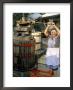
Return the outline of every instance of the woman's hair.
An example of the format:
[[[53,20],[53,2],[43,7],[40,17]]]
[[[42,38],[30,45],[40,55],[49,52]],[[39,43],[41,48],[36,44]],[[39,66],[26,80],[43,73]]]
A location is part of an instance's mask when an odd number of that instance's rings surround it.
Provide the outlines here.
[[[56,32],[58,31],[54,28],[50,30],[49,33],[51,36],[51,31],[55,30]]]
[[[56,32],[58,31],[54,28],[52,29],[51,30],[51,31],[55,30]]]

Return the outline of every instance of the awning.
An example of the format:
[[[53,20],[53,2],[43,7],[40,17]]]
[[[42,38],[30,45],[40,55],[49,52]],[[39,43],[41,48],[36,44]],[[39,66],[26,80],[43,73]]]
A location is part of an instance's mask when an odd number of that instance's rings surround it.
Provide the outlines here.
[[[47,17],[52,16],[59,15],[59,13],[47,13],[41,16],[43,17]]]

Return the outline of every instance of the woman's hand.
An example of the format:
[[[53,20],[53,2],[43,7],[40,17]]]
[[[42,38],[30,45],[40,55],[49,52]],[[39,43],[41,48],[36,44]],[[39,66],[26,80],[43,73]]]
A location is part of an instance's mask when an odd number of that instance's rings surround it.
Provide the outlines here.
[[[51,26],[51,22],[48,22],[47,24],[48,30]]]
[[[57,31],[57,36],[60,36],[60,31],[58,27],[54,24],[53,26]]]
[[[48,27],[49,31],[50,30],[54,28],[55,27],[55,23],[53,22],[48,22],[47,26],[48,24]]]
[[[54,26],[52,27],[56,29],[58,27],[54,24],[56,23],[51,24]]]

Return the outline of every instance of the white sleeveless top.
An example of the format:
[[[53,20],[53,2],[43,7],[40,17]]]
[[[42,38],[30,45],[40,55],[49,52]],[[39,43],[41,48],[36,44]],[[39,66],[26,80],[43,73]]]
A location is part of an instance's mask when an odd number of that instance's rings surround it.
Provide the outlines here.
[[[49,37],[48,40],[48,48],[52,48],[59,47],[60,42],[59,37],[53,38],[53,39]]]

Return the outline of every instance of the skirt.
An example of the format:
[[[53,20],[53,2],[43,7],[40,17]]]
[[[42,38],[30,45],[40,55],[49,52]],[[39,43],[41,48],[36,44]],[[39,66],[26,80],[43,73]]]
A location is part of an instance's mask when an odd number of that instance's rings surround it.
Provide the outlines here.
[[[58,68],[60,65],[60,61],[59,48],[47,48],[46,57],[45,55],[46,62],[45,62],[48,67],[48,68],[53,69],[58,69]]]

